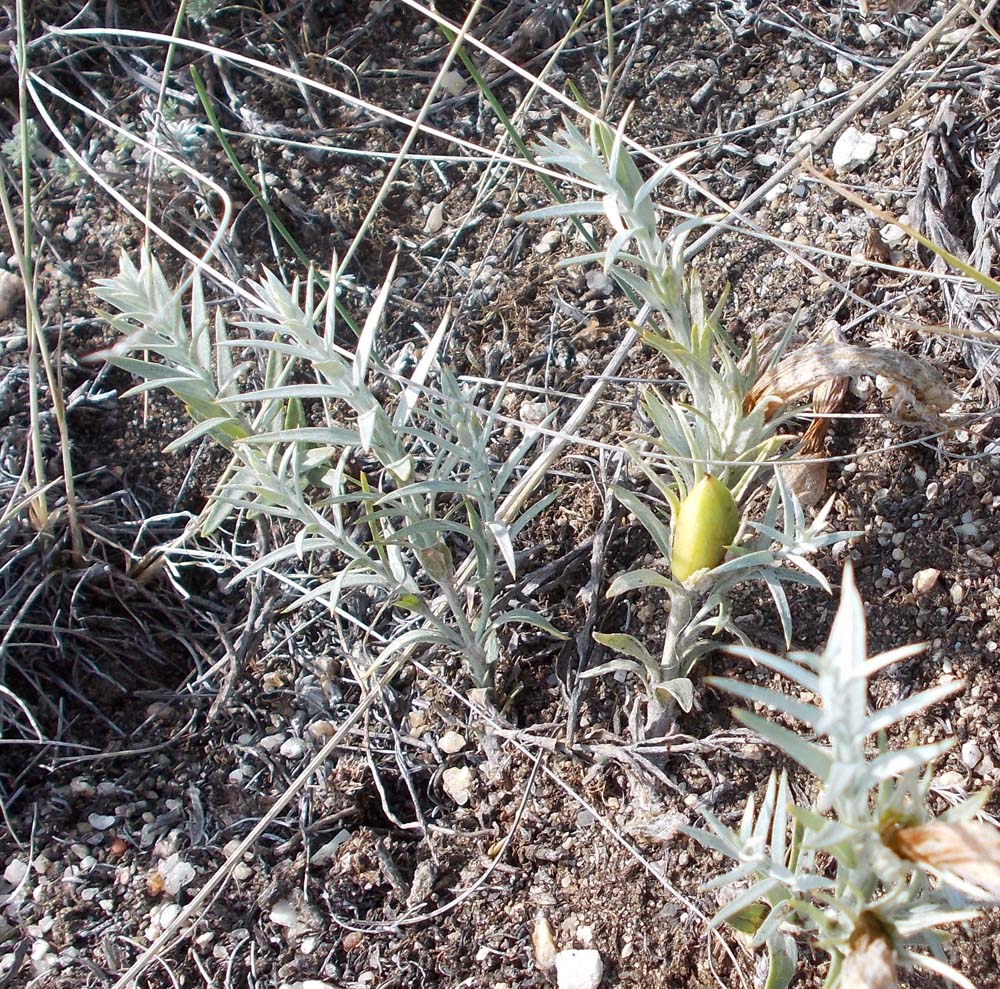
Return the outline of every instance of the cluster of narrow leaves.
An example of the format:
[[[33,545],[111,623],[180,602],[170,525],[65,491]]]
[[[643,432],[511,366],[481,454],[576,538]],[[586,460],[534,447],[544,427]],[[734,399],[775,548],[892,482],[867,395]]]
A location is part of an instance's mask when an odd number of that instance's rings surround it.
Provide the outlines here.
[[[253,312],[230,327],[220,307],[207,305],[198,275],[191,276],[189,316],[185,320],[184,289],[171,287],[154,258],[144,254],[138,267],[123,257],[118,276],[99,282],[96,294],[115,311],[108,318],[122,337],[103,357],[143,379],[130,394],[166,387],[184,402],[193,425],[166,449],[175,450],[208,436],[234,457],[202,528],[209,533],[236,513],[247,519],[264,515],[293,528],[281,544],[245,569],[239,579],[261,570],[277,572],[298,591],[297,605],[323,599],[340,622],[356,626],[365,638],[381,635],[381,644],[367,666],[371,670],[407,648],[446,648],[463,657],[475,686],[489,688],[500,649],[499,631],[511,623],[530,623],[558,637],[557,629],[532,609],[502,607],[502,580],[516,570],[515,541],[526,525],[553,500],[556,491],[533,503],[509,524],[500,519],[497,508],[538,435],[529,432],[498,461],[495,433],[501,395],[486,405],[473,387],[463,385],[437,360],[447,323],[441,323],[410,378],[400,379],[379,366],[375,344],[394,272],[388,275],[349,351],[337,344],[340,274],[334,261],[323,290],[315,273],[289,287],[271,273],[251,288]],[[455,557],[471,559],[470,580],[462,586]]]
[[[707,883],[705,889],[730,889],[731,895],[713,919],[713,924],[728,923],[768,950],[770,989],[787,986],[794,971],[798,938],[805,935],[832,957],[825,989],[894,989],[897,966],[924,968],[969,989],[972,985],[946,962],[943,926],[976,916],[968,901],[996,902],[1000,894],[1000,831],[973,820],[985,803],[987,793],[976,795],[931,820],[926,806],[934,778],[931,763],[954,745],[954,738],[889,749],[886,730],[962,689],[962,682],[949,682],[872,711],[868,704],[868,679],[877,672],[922,650],[913,645],[872,657],[867,656],[864,609],[849,567],[845,573],[840,606],[823,654],[793,653],[780,657],[742,646],[732,651],[782,675],[815,700],[812,704],[769,688],[728,679],[708,678],[711,684],[801,723],[811,733],[808,738],[751,711],[737,710],[735,716],[803,767],[815,779],[816,797],[808,807],[794,801],[786,774],[772,775],[759,806],[750,797],[738,828],[732,829],[705,810],[706,829],[684,828],[694,839],[736,862],[731,870]]]

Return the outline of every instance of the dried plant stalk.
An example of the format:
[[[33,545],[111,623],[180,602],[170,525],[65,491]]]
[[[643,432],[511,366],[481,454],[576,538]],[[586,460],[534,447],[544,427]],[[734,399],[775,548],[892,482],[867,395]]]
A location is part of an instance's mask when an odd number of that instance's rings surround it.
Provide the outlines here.
[[[843,344],[810,344],[791,354],[761,376],[744,400],[744,410],[747,414],[762,401],[767,401],[766,413],[769,417],[783,404],[812,390],[825,381],[839,377],[851,379],[866,376],[877,376],[885,379],[885,384],[879,383],[884,395],[891,400],[893,414],[901,418],[933,419],[952,405],[957,398],[939,371],[927,363],[902,352],[887,348],[867,348]],[[913,415],[906,415],[905,406],[911,407]]]

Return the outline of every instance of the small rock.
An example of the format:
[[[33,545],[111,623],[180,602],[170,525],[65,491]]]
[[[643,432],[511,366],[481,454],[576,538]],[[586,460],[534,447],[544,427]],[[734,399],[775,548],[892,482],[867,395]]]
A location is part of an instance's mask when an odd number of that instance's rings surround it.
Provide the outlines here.
[[[163,885],[166,892],[175,897],[192,882],[196,875],[195,868],[181,858],[179,853],[174,853],[158,863],[157,870],[163,880]]]
[[[606,274],[603,270],[596,269],[587,272],[586,277],[586,283],[589,291],[595,295],[608,296],[614,293],[615,284],[610,276]]]
[[[558,989],[597,989],[603,977],[603,964],[599,951],[592,949],[567,949],[556,953],[555,962]]]
[[[551,230],[542,235],[534,249],[537,254],[544,255],[552,252],[560,243],[562,239],[562,234],[557,230]]]
[[[450,730],[442,735],[438,741],[438,748],[444,753],[450,755],[460,752],[464,749],[467,743],[465,737],[456,731]]]
[[[543,402],[527,401],[522,403],[519,409],[519,416],[522,421],[529,425],[537,425],[544,421],[549,411],[547,403]]]
[[[281,744],[279,751],[284,758],[291,760],[295,760],[300,759],[304,751],[304,746],[302,740],[296,737],[290,737]]]
[[[829,96],[837,92],[839,88],[836,82],[832,79],[828,77],[825,77],[818,82],[818,90],[823,95]]]
[[[440,231],[444,224],[444,209],[443,204],[435,203],[432,206],[427,216],[424,226],[424,233],[433,235]]]
[[[116,818],[113,816],[91,813],[88,817],[88,822],[93,830],[98,831],[104,831],[111,827],[115,824]]]
[[[853,127],[849,127],[840,136],[833,147],[832,160],[835,169],[839,172],[845,172],[850,171],[868,162],[874,154],[877,147],[877,139],[875,135],[861,132]]]
[[[452,767],[444,771],[442,775],[442,784],[444,791],[460,806],[466,806],[470,800],[470,791],[473,780],[473,773],[470,767],[464,766],[462,767]]]
[[[29,867],[27,861],[19,858],[12,858],[3,873],[3,878],[14,887],[18,886],[27,874]]]
[[[278,900],[272,907],[269,916],[270,921],[277,926],[288,928],[299,925],[299,917],[294,905],[288,900]]]
[[[24,287],[21,279],[10,272],[0,271],[0,319],[8,318],[24,297]]]
[[[970,770],[975,768],[983,760],[983,753],[977,742],[973,739],[969,739],[962,745],[961,752],[961,758],[964,765]]]
[[[954,770],[950,770],[941,774],[936,778],[935,782],[938,786],[943,787],[960,786],[964,785],[965,780],[962,774]]]
[[[328,720],[321,719],[314,722],[309,726],[308,731],[313,738],[319,741],[324,741],[333,736],[336,732],[336,726]]]
[[[443,92],[453,97],[460,95],[466,89],[466,82],[461,73],[455,69],[450,69],[441,79],[441,88]]]
[[[970,547],[965,553],[973,563],[981,567],[988,568],[992,568],[994,562],[992,557],[981,549],[977,547]]]
[[[272,735],[266,736],[260,739],[258,743],[259,747],[267,752],[271,752],[280,749],[286,740],[284,732]]]
[[[323,866],[331,861],[340,846],[346,842],[351,836],[350,832],[345,829],[341,829],[334,837],[334,838],[320,846],[311,857],[311,863],[318,866]]]
[[[963,602],[966,595],[966,591],[965,586],[957,582],[951,586],[949,593],[953,605],[958,606]]]
[[[941,572],[934,568],[928,568],[919,571],[912,577],[912,585],[914,593],[920,596],[924,596],[930,592],[935,586],[940,578]]]
[[[536,914],[532,937],[535,964],[542,971],[550,971],[556,966],[557,950],[551,925],[547,917],[542,911]]]
[[[788,187],[786,183],[778,182],[764,194],[765,201],[772,202],[788,191]]]

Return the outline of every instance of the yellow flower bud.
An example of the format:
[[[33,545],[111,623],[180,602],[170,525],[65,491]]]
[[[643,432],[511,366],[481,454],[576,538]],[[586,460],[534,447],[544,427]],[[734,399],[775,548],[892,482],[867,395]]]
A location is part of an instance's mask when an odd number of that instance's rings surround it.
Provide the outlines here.
[[[727,548],[736,536],[739,526],[739,512],[730,490],[710,474],[706,474],[692,489],[681,503],[675,520],[671,564],[674,579],[683,582],[699,569],[716,567],[723,559]]]

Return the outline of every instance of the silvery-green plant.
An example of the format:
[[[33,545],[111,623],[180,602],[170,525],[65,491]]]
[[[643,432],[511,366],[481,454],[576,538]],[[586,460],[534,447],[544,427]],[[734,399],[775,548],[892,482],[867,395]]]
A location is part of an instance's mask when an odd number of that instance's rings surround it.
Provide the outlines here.
[[[96,294],[116,311],[107,319],[123,336],[103,357],[144,380],[127,394],[165,387],[183,401],[194,424],[166,449],[176,450],[207,435],[233,455],[233,466],[203,527],[206,532],[216,529],[235,511],[287,521],[295,528],[293,537],[243,570],[241,580],[261,569],[279,569],[300,560],[306,576],[283,576],[301,590],[296,604],[323,599],[339,619],[369,631],[381,620],[388,633],[373,666],[409,647],[444,647],[462,655],[476,687],[490,687],[500,647],[499,632],[510,623],[527,623],[560,636],[547,620],[528,608],[501,608],[500,583],[504,568],[516,572],[515,541],[522,529],[557,496],[555,492],[527,507],[515,521],[506,523],[496,509],[538,436],[530,430],[503,459],[496,459],[495,430],[502,394],[485,406],[472,386],[462,385],[437,359],[447,322],[442,322],[410,379],[401,380],[379,368],[375,343],[394,273],[390,271],[350,352],[337,344],[337,293],[342,281],[335,260],[323,292],[314,273],[288,287],[271,272],[252,287],[253,315],[230,328],[220,307],[207,306],[199,277],[192,275],[189,314],[185,319],[184,293],[170,285],[155,260],[144,252],[138,267],[123,256],[118,276],[98,282]],[[460,588],[453,557],[468,554],[474,563],[471,582]]]
[[[601,198],[561,204],[525,214],[524,219],[605,216],[614,234],[603,251],[570,259],[565,264],[599,263],[644,307],[638,317],[642,340],[667,358],[680,379],[682,390],[670,399],[653,387],[641,397],[646,422],[628,449],[653,497],[617,485],[612,491],[649,532],[664,561],[671,561],[680,505],[706,474],[726,486],[743,513],[759,488],[772,485],[763,522],[743,524],[732,544],[729,560],[681,579],[646,568],[622,575],[609,588],[610,597],[636,590],[661,589],[670,597],[670,610],[661,653],[655,658],[640,640],[624,633],[594,635],[598,641],[625,656],[590,670],[588,676],[625,670],[639,676],[646,690],[645,725],[633,721],[633,730],[645,735],[658,734],[668,725],[675,702],[686,712],[693,704],[692,668],[722,631],[748,641],[730,614],[729,599],[737,583],[762,579],[773,597],[788,643],[791,635],[790,612],[783,585],[791,581],[830,589],[822,576],[804,557],[852,535],[846,532],[823,533],[829,504],[809,523],[793,492],[783,482],[775,467],[795,449],[796,434],[786,427],[804,408],[750,398],[755,383],[783,357],[795,330],[794,319],[776,339],[741,348],[720,324],[726,297],[708,308],[697,272],[688,271],[684,259],[684,240],[699,220],[682,223],[665,238],[659,234],[653,193],[674,169],[665,166],[645,181],[623,144],[624,121],[617,131],[595,122],[588,141],[569,121],[556,140],[544,139],[538,160],[565,170],[600,190]]]
[[[762,715],[738,709],[735,716],[802,767],[812,778],[815,797],[809,805],[794,801],[786,773],[772,774],[759,806],[751,796],[737,828],[730,828],[708,811],[701,811],[708,828],[683,827],[687,834],[735,862],[734,868],[705,884],[704,889],[729,891],[712,925],[727,923],[768,950],[768,989],[787,987],[795,968],[798,941],[806,937],[831,956],[824,989],[893,989],[897,965],[927,969],[966,987],[972,985],[947,964],[942,925],[971,919],[970,900],[996,900],[1000,894],[1000,831],[972,820],[986,800],[985,792],[966,800],[932,821],[926,803],[935,778],[931,764],[954,744],[953,738],[892,749],[887,742],[886,730],[938,703],[964,687],[960,682],[945,683],[873,711],[868,702],[868,680],[873,674],[924,649],[911,645],[872,657],[867,656],[864,608],[848,565],[844,575],[841,603],[823,653],[790,653],[785,658],[742,646],[730,650],[790,680],[798,696],[730,679],[708,678],[709,683],[805,726],[806,738]]]

